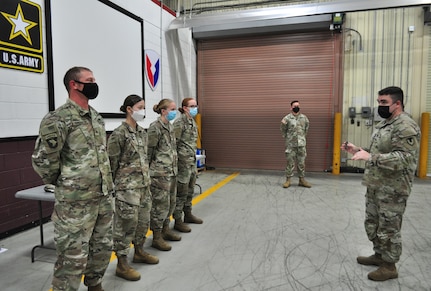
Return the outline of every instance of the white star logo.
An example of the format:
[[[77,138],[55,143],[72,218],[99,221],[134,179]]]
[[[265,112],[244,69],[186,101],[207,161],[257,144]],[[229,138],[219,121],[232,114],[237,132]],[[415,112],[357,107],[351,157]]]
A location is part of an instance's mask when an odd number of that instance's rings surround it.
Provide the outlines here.
[[[29,34],[29,30],[34,27],[37,26],[37,23],[25,19],[23,14],[22,9],[20,4],[18,4],[17,10],[15,14],[15,15],[8,14],[4,12],[0,13],[11,23],[12,27],[9,39],[10,40],[20,35],[31,45],[32,45],[32,43],[31,38]]]

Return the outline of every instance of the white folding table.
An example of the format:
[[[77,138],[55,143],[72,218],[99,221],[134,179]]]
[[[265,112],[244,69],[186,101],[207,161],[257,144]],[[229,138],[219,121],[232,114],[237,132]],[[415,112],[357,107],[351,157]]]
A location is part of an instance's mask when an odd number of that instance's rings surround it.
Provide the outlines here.
[[[34,253],[36,248],[40,248],[53,249],[44,245],[43,222],[42,201],[54,202],[55,198],[54,193],[50,192],[46,192],[44,189],[45,185],[41,185],[43,186],[39,186],[23,190],[16,192],[15,197],[18,198],[25,199],[34,200],[38,201],[39,213],[39,217],[40,239],[40,244],[33,247],[31,251],[31,261],[34,262]]]

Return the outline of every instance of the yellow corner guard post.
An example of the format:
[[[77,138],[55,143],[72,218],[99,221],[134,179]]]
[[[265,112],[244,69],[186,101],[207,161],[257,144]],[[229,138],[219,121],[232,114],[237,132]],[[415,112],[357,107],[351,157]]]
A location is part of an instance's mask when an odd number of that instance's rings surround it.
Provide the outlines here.
[[[340,174],[340,156],[341,148],[340,150],[341,142],[341,133],[342,115],[340,112],[336,112],[338,113],[335,113],[334,122],[334,128],[333,149],[333,158],[332,169],[332,173],[337,175]]]
[[[430,113],[428,112],[424,112],[423,114],[422,112],[421,123],[421,131],[420,152],[419,158],[418,177],[421,178],[425,178],[427,174],[428,151],[429,130],[430,128]]]
[[[195,117],[195,121],[197,125],[198,130],[197,147],[199,149],[203,148],[202,147],[201,134],[202,127],[201,120],[201,115],[199,112]]]

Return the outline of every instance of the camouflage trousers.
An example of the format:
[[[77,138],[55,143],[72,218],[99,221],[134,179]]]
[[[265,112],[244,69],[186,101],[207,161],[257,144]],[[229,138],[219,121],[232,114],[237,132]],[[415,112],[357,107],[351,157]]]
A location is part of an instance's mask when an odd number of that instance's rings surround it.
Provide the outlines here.
[[[150,189],[152,196],[152,206],[151,211],[150,226],[151,230],[160,230],[164,227],[162,226],[170,223],[170,216],[171,216],[175,208],[176,202],[176,176],[152,176]]]
[[[304,177],[305,175],[305,160],[307,155],[306,152],[306,147],[299,147],[285,148],[285,154],[287,162],[287,164],[285,169],[286,177],[291,177],[293,176],[293,172],[295,168],[295,164],[296,164],[298,173],[298,177]]]
[[[118,199],[115,200],[115,210],[114,219],[113,236],[114,250],[118,256],[124,255],[128,255],[130,247],[130,243],[133,242],[138,245],[144,243],[150,222],[150,214],[152,202],[151,195],[149,187],[133,190],[142,192],[140,203],[140,205],[134,205]]]
[[[100,283],[109,264],[112,251],[112,231],[113,209],[113,198],[109,196],[102,196],[96,198],[80,201],[56,201],[54,207],[52,218],[54,225],[54,237],[57,253],[57,260],[54,266],[54,274],[52,282],[52,288],[54,291],[59,290],[78,290],[81,280],[82,275],[85,274],[84,284],[88,286],[94,286]]]
[[[177,185],[176,206],[173,215],[173,219],[181,219],[184,210],[191,210],[192,206],[192,202],[196,181],[197,173],[196,164],[190,165],[179,164],[178,165]]]
[[[366,197],[365,229],[369,240],[373,243],[374,251],[381,254],[384,261],[395,263],[399,261],[402,252],[401,229],[403,215],[405,211],[408,194],[404,193],[397,193],[396,190],[389,186],[384,186],[377,189],[373,189],[367,188]]]

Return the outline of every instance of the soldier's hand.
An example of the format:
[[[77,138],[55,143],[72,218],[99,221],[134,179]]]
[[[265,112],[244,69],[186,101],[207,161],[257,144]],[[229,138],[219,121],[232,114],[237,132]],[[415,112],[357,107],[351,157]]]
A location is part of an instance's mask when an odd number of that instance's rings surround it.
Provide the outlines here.
[[[360,148],[359,149],[352,157],[352,160],[369,160],[371,156],[371,154],[364,150]]]

